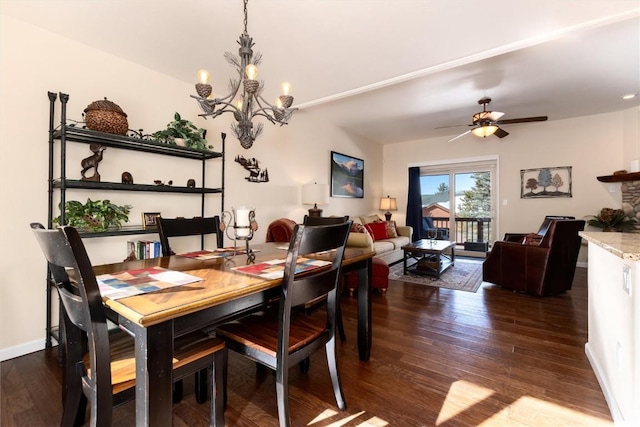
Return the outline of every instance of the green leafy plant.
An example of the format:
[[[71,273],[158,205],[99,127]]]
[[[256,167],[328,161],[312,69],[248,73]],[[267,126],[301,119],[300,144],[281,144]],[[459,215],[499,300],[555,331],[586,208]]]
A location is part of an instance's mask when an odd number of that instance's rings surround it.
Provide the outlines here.
[[[630,231],[635,229],[635,225],[637,222],[635,218],[628,218],[622,209],[602,208],[598,215],[586,217],[591,219],[587,221],[590,226],[604,229],[608,231],[612,230],[619,231]]]
[[[208,145],[205,138],[206,130],[201,128],[197,128],[192,122],[181,118],[180,114],[177,111],[174,115],[174,120],[168,123],[166,129],[158,131],[152,134],[153,139],[161,142],[176,145],[175,139],[183,139],[187,147],[205,151],[213,149],[213,145]]]
[[[110,227],[120,228],[122,222],[128,222],[128,216],[132,207],[129,205],[119,206],[110,202],[109,200],[100,200],[92,201],[89,197],[84,205],[78,201],[67,201],[65,204],[65,218],[66,224],[77,228],[81,230],[95,232],[101,232],[106,230]],[[60,225],[60,215],[53,220],[55,224]]]

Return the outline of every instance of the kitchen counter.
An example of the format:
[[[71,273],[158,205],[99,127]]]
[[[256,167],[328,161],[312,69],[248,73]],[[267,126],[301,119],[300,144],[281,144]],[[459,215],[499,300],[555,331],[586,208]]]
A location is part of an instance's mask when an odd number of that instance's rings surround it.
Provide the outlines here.
[[[603,232],[593,231],[583,231],[578,234],[586,240],[625,260],[636,261],[640,261],[640,233]]]
[[[603,392],[616,426],[640,426],[640,375],[640,233],[602,232],[580,232],[580,234],[588,243],[588,341],[585,346],[585,351]]]

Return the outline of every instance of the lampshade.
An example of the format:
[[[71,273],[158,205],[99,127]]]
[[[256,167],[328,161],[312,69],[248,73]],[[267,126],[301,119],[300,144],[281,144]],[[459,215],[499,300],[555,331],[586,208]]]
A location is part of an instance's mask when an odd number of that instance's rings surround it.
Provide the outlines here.
[[[396,200],[395,198],[391,198],[389,196],[381,198],[380,203],[380,210],[390,211],[394,211],[397,210],[397,205]]]
[[[313,205],[313,208],[309,209],[309,216],[321,216],[322,210],[317,207],[318,204],[322,205],[328,203],[329,186],[326,184],[309,183],[302,186],[302,203],[308,205]]]
[[[471,130],[471,132],[475,135],[479,137],[486,137],[492,135],[498,130],[498,126],[492,125],[487,125],[483,126],[477,127]]]

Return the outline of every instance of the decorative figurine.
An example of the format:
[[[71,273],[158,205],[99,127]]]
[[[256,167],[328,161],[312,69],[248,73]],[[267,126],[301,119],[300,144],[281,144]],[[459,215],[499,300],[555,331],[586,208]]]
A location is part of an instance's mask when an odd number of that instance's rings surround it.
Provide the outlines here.
[[[173,183],[173,181],[171,180],[168,181],[166,185],[162,180],[154,180],[154,183],[159,186],[166,186],[164,185],[171,186]]]
[[[195,188],[196,184],[195,179],[188,179],[187,183],[187,187],[190,188]]]
[[[98,172],[98,163],[102,160],[103,156],[103,151],[107,148],[99,144],[90,144],[90,149],[94,154],[82,160],[81,163],[82,168],[81,173],[82,176],[81,181],[91,181],[100,182],[100,176]],[[93,176],[89,177],[86,177],[85,174],[88,170],[93,168],[94,172]]]
[[[259,161],[255,158],[247,159],[242,156],[238,155],[235,159],[235,163],[236,162],[243,166],[250,174],[249,176],[244,178],[248,181],[256,183],[269,182],[269,175],[267,169],[261,169],[259,165]]]
[[[121,178],[121,182],[124,184],[133,184],[133,178],[131,174],[131,173],[125,171],[124,173],[123,171]]]

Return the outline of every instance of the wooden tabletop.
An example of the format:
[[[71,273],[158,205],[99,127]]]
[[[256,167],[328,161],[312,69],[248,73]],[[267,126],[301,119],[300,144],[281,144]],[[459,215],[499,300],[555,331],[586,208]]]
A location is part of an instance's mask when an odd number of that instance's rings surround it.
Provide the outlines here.
[[[155,266],[177,271],[181,271],[205,279],[198,282],[116,300],[105,298],[105,304],[115,312],[140,325],[146,327],[242,297],[276,287],[282,283],[282,279],[270,280],[233,271],[231,268],[246,265],[246,255],[238,255],[234,257],[202,260],[175,255],[173,256],[95,266],[94,271],[98,275]],[[287,244],[279,243],[252,244],[252,249],[257,249],[256,262],[285,258],[288,251],[279,248]],[[347,248],[343,262],[343,267],[373,257],[376,253],[354,248]]]

